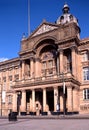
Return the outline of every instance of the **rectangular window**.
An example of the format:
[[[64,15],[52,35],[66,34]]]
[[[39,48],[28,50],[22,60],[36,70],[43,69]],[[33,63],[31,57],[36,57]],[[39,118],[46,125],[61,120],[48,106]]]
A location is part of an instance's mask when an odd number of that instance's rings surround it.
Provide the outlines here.
[[[85,62],[83,61],[88,61],[88,53],[87,52],[83,54],[82,57],[82,61]]]
[[[88,98],[89,100],[89,88],[87,88],[83,90],[83,99],[87,100]]]
[[[6,77],[3,77],[3,82],[6,82]]]
[[[9,81],[12,81],[12,75],[9,76]]]
[[[51,59],[48,63],[48,68],[52,68],[53,66],[53,61]]]
[[[46,62],[43,62],[42,68],[45,69],[46,69]]]
[[[10,94],[8,97],[8,104],[11,104],[12,102],[12,96]]]
[[[3,86],[3,90],[6,90],[6,83],[4,83]]]
[[[83,68],[83,80],[89,80],[89,67],[85,67],[87,68]]]
[[[10,81],[9,84],[9,89],[12,89],[12,81]]]
[[[19,73],[19,68],[17,67],[16,66],[14,70],[16,75],[17,74]]]
[[[15,80],[19,80],[19,74],[17,74],[14,76]]]

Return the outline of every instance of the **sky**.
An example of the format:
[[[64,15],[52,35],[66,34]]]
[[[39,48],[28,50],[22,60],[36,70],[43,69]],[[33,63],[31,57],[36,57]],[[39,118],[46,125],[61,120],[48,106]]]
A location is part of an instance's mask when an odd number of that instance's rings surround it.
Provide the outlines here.
[[[20,46],[22,37],[25,32],[26,37],[27,35],[28,37],[28,0],[0,0],[0,61],[2,61],[6,59],[10,59],[14,58],[19,57]],[[31,33],[41,24],[44,19],[48,22],[55,23],[55,22],[62,13],[62,9],[66,1],[70,8],[70,13],[74,15],[78,20],[81,31],[80,35],[81,39],[88,37],[89,37],[89,0],[49,0],[29,0],[30,2],[30,13],[29,11],[30,17],[30,31]]]

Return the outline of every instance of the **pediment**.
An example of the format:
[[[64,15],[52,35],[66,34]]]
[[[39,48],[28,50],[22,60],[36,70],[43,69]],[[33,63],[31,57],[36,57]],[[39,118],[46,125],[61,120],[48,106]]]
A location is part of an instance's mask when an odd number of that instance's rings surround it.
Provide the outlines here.
[[[36,36],[40,34],[42,34],[49,31],[53,30],[58,28],[58,27],[54,25],[48,24],[43,23],[40,27],[39,25],[39,28],[34,32],[32,36]]]

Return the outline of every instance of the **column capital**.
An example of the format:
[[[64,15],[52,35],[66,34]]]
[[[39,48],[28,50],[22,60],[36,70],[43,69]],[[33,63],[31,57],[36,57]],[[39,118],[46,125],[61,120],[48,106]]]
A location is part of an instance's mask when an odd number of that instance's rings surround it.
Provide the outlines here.
[[[35,61],[35,58],[34,57],[30,57],[30,61]]]
[[[71,46],[70,50],[71,49],[73,51],[77,51],[77,48],[75,45]]]
[[[43,90],[47,88],[45,87],[42,88]]]
[[[60,53],[64,53],[62,52],[64,51],[63,48],[59,48],[56,50]]]
[[[31,88],[31,91],[35,91],[35,88]]]
[[[26,92],[26,90],[22,89],[21,92]]]
[[[58,88],[58,86],[54,86],[53,88]]]
[[[73,87],[69,84],[68,83],[67,88],[71,88]]]
[[[25,63],[25,59],[20,61],[23,63]]]
[[[35,61],[41,62],[39,61],[41,61],[39,57],[38,57],[34,59],[36,60]]]

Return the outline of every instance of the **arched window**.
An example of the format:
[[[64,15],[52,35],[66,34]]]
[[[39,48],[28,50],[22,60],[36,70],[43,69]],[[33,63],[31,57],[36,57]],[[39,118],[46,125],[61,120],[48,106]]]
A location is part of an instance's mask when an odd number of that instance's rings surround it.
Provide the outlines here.
[[[56,66],[55,59],[56,59],[55,50],[51,49],[51,50],[43,52],[41,56],[42,70],[42,76],[45,76],[54,74],[56,70]]]

